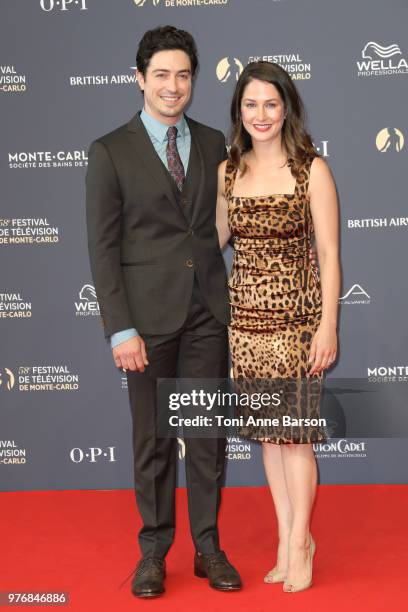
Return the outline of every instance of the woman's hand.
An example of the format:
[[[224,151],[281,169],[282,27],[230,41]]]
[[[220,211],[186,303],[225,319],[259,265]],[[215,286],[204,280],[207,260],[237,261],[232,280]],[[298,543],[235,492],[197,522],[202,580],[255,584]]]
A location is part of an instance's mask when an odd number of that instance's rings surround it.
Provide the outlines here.
[[[320,325],[313,338],[309,356],[309,363],[313,363],[308,375],[311,376],[331,367],[336,358],[337,354],[337,333],[334,326],[320,324]]]

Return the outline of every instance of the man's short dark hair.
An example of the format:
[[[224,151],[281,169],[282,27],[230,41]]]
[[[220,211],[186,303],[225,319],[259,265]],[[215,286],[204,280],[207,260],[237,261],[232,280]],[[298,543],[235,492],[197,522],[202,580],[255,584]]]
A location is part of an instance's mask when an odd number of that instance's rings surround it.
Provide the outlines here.
[[[186,31],[177,28],[173,26],[160,26],[145,33],[140,42],[137,53],[136,60],[137,69],[144,75],[154,54],[160,51],[173,50],[182,50],[190,57],[192,75],[193,77],[198,66],[198,54],[196,44],[191,34]]]

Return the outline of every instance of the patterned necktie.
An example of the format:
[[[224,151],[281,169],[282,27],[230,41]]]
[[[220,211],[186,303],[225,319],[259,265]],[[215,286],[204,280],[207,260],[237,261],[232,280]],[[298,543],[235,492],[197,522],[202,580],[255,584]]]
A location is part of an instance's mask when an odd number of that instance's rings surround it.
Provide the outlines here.
[[[168,142],[166,150],[166,153],[169,171],[175,182],[180,192],[182,189],[185,177],[184,169],[177,147],[176,138],[177,140],[177,128],[174,126],[170,126],[167,132]]]

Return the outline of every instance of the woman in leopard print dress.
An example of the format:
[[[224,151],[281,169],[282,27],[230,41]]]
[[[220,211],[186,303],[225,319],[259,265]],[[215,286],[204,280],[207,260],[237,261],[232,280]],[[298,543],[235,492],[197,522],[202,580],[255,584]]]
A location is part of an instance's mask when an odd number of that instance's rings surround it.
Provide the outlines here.
[[[231,312],[229,335],[233,377],[240,390],[265,391],[280,390],[282,400],[277,407],[262,407],[256,414],[256,423],[241,426],[239,434],[262,442],[264,465],[278,520],[279,542],[276,566],[265,577],[266,582],[283,582],[284,592],[294,592],[310,587],[312,578],[312,561],[315,545],[309,530],[310,516],[317,484],[317,472],[312,443],[324,439],[324,428],[318,425],[320,392],[323,373],[335,360],[337,351],[337,308],[340,280],[338,249],[338,209],[335,185],[327,165],[318,155],[305,128],[303,105],[290,76],[276,64],[265,62],[248,64],[238,81],[232,102],[233,137],[229,160],[220,165],[217,210],[217,227],[222,247],[233,236],[234,259],[229,281]],[[307,255],[315,233],[321,278]],[[300,418],[296,426],[283,425],[283,415]],[[271,426],[257,423],[269,416],[278,420]],[[251,410],[239,408],[240,415],[249,414]],[[312,419],[310,426],[300,419]]]

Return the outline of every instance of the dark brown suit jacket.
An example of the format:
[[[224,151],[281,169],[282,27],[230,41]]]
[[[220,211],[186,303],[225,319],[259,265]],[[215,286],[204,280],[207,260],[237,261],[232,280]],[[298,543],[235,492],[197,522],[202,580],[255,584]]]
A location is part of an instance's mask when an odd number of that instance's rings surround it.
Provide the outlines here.
[[[189,164],[183,193],[178,191],[172,178],[157,154],[138,113],[126,124],[93,142],[90,148],[86,181],[86,197],[88,240],[91,268],[106,336],[134,326],[140,334],[166,334],[177,330],[186,319],[195,274],[202,295],[213,315],[221,322],[227,324],[229,314],[226,269],[220,248],[215,223],[217,180],[217,166],[226,157],[225,140],[221,132],[187,118],[192,140]]]

